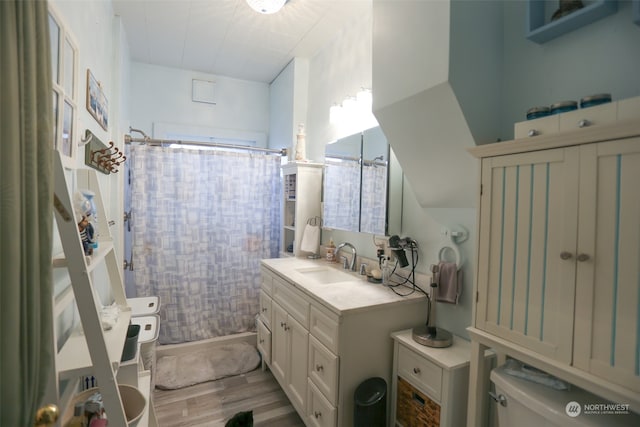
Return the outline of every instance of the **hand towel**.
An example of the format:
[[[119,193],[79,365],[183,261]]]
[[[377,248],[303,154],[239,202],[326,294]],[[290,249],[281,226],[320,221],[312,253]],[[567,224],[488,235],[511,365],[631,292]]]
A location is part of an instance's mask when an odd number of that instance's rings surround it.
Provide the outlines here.
[[[320,239],[320,226],[314,225],[306,224],[301,241],[300,250],[306,252],[317,253],[319,245]]]
[[[459,296],[461,292],[462,280],[462,269],[458,270],[457,264],[453,262],[440,262],[438,272],[438,285],[436,289],[436,301],[453,304],[457,304]]]

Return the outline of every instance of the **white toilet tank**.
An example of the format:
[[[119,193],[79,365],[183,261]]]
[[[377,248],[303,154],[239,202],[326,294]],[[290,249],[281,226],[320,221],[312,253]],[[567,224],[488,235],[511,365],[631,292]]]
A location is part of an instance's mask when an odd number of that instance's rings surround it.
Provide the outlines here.
[[[636,427],[640,426],[640,415],[631,412],[626,402],[611,402],[571,385],[570,390],[557,390],[548,386],[536,383],[506,374],[503,367],[492,370],[490,377],[495,386],[497,398],[502,402],[497,404],[499,427],[571,427],[575,426],[594,427],[614,427],[623,426]]]

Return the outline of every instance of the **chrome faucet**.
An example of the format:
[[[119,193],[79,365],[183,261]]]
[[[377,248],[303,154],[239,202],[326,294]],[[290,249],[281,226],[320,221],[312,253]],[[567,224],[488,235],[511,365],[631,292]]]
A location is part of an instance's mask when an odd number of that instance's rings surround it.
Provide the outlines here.
[[[351,248],[352,252],[352,257],[351,261],[347,267],[346,257],[343,265],[345,269],[348,268],[353,271],[356,271],[356,249],[352,244],[347,242],[343,242],[336,248],[335,253],[339,256],[340,251],[343,247],[347,247]]]

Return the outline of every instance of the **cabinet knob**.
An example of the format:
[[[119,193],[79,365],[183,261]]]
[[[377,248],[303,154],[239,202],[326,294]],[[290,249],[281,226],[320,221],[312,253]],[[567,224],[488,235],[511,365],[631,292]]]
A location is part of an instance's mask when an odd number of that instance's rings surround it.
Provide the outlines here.
[[[264,344],[264,339],[261,339],[259,340],[260,344]]]
[[[582,253],[577,256],[577,260],[580,262],[584,262],[589,260],[590,258],[591,257],[587,254]]]
[[[528,132],[528,137],[533,137],[539,135],[539,131],[538,131],[535,129],[530,129]]]
[[[280,326],[284,328],[286,324],[285,322],[280,322]]]
[[[421,372],[420,368],[416,367],[414,367],[413,370],[414,374],[419,374]]]
[[[562,251],[564,252],[561,252],[560,257],[563,260],[567,260],[573,257],[572,253],[566,251]]]
[[[578,122],[578,127],[581,128],[587,127],[591,125],[591,123],[590,121],[586,119],[583,119]]]
[[[322,414],[321,413],[320,411],[314,411],[314,416],[316,419],[320,418]]]
[[[264,306],[262,309],[262,312],[266,312],[267,310],[266,306],[265,308]]]
[[[285,331],[291,330],[290,329],[290,328],[285,322],[284,326],[283,326]]]
[[[323,366],[321,364],[317,364],[315,368],[317,372],[318,371],[319,372],[323,370]]]

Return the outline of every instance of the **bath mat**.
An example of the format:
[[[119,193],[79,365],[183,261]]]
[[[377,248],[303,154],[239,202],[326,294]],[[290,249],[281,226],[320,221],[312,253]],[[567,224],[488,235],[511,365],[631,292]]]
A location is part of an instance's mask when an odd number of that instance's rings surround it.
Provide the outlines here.
[[[255,347],[245,342],[217,346],[214,350],[201,351],[175,356],[163,356],[158,359],[156,365],[156,387],[160,389],[177,389],[208,381],[219,379],[229,376],[242,374],[256,369],[260,363],[260,357]]]

